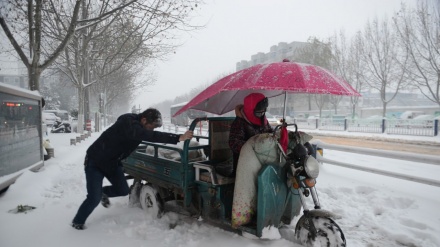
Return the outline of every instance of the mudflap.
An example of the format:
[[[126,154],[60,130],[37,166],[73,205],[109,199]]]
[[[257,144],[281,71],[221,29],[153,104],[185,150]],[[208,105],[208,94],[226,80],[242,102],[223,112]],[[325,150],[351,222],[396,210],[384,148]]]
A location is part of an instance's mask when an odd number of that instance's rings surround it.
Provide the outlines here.
[[[287,187],[287,169],[277,164],[269,164],[264,166],[263,166],[258,175],[258,187],[257,210],[257,225],[256,234],[258,237],[262,237],[262,232],[265,227],[273,226],[279,228],[283,225],[289,225],[292,219],[300,213],[301,209],[301,202],[299,196],[292,193],[290,193],[290,188]]]
[[[284,239],[294,243],[298,243],[295,231],[295,227],[294,226],[286,225],[282,225],[279,229],[280,236]]]
[[[200,193],[201,200],[200,203],[201,208],[202,216],[211,220],[219,222],[228,221],[230,225],[230,223],[232,208],[232,201],[234,190],[234,184],[217,185],[213,186],[209,184],[205,183],[199,183],[198,186],[198,193]]]

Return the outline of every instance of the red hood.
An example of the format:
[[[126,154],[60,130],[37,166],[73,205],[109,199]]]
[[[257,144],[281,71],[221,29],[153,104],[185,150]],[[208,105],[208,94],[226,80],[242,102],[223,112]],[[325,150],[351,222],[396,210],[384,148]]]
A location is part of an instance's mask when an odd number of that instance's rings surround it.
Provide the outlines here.
[[[245,116],[252,124],[260,126],[262,125],[261,120],[261,119],[256,117],[254,114],[254,110],[256,106],[259,102],[265,98],[264,94],[258,93],[252,93],[245,97],[244,102],[243,113],[244,111]],[[267,122],[266,118],[264,122]]]

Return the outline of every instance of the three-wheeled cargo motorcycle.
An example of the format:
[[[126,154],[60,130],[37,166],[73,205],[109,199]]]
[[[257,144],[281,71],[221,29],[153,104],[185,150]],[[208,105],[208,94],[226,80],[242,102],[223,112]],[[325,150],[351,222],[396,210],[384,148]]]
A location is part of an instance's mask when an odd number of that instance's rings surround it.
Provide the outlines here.
[[[228,145],[229,132],[233,117],[213,117],[194,120],[188,129],[195,131],[194,141],[186,140],[182,146],[146,142],[142,142],[131,155],[122,161],[124,170],[128,177],[133,178],[133,183],[130,188],[130,204],[139,204],[146,212],[156,214],[159,218],[165,212],[169,210],[182,213],[220,225],[227,229],[239,230],[264,239],[264,229],[274,227],[278,229],[282,238],[309,246],[346,246],[344,234],[334,220],[336,216],[328,211],[321,209],[315,184],[319,171],[319,164],[314,157],[317,153],[316,147],[309,151],[299,140],[294,148],[285,152],[279,144],[280,157],[279,161],[261,165],[257,179],[257,208],[255,216],[249,223],[233,229],[231,224],[235,179],[221,174],[232,165],[232,153]],[[311,195],[315,207],[310,210],[305,199]],[[301,208],[303,213],[295,226],[291,226],[293,219],[301,214]],[[289,132],[289,137],[298,135],[297,126],[293,124],[296,130]]]

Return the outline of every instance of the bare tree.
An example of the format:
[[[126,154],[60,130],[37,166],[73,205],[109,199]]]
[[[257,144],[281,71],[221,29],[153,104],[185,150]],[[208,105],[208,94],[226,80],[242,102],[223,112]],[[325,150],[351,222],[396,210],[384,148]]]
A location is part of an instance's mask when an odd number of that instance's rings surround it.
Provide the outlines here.
[[[52,64],[66,47],[75,33],[79,20],[80,7],[82,0],[52,0],[48,1],[38,0],[8,0],[2,7],[0,11],[0,24],[8,39],[28,71],[29,83],[30,90],[39,90],[39,81],[41,73]],[[44,35],[47,31],[46,23],[63,19],[65,24],[63,31],[62,36]],[[96,22],[118,10],[136,1],[137,0],[128,1],[122,0],[117,3],[113,4],[114,8],[91,21]],[[43,47],[44,44],[52,44],[47,47]],[[89,20],[81,20],[86,23]]]
[[[347,40],[343,31],[340,31],[340,33],[334,35],[331,39],[332,55],[333,67],[334,71],[352,86],[356,91],[361,92],[363,88],[364,83],[363,74],[363,66],[361,58],[362,46],[362,34],[359,32],[352,38],[350,43],[347,43]],[[350,97],[350,102],[352,111],[351,113],[352,117],[356,117],[356,107],[358,103],[359,97]],[[330,102],[340,100],[343,98],[341,97],[336,97],[332,96]],[[333,104],[335,108],[335,112],[336,114],[337,104]]]
[[[368,22],[365,28],[362,55],[363,62],[365,63],[365,78],[370,87],[379,91],[383,109],[382,117],[386,117],[387,104],[395,98],[398,93],[405,85],[405,72],[402,68],[406,66],[407,62],[407,57],[402,49],[402,47],[398,42],[395,32],[389,26],[389,22],[386,18],[380,23],[377,18],[373,22]]]
[[[69,46],[64,52],[57,64],[58,68],[71,79],[72,83],[78,90],[79,105],[78,110],[78,129],[82,131],[83,118],[90,119],[88,107],[89,95],[88,88],[101,82],[100,88],[106,97],[110,97],[111,91],[120,92],[126,90],[132,93],[136,89],[150,84],[153,80],[149,79],[143,80],[132,79],[137,75],[141,74],[141,70],[146,67],[151,59],[161,58],[172,51],[177,46],[172,43],[175,35],[171,31],[180,30],[187,31],[196,28],[188,24],[192,10],[197,5],[198,1],[183,1],[161,0],[152,2],[145,0],[139,0],[131,5],[119,10],[109,17],[99,22],[83,26],[81,32],[76,33]],[[83,0],[84,4],[81,11],[83,20],[95,20],[103,13],[108,12],[112,5],[96,5],[94,0]],[[60,34],[65,25],[60,21],[55,21],[52,26],[55,34]],[[114,78],[120,78],[121,73],[125,75],[127,80],[118,81],[115,87]]]
[[[82,0],[81,17],[82,20],[90,20],[91,24],[83,22],[80,31],[73,34],[72,41],[64,51],[55,65],[62,73],[70,79],[73,85],[77,88],[78,96],[78,129],[81,133],[83,129],[84,112],[88,112],[89,100],[87,88],[91,86],[90,79],[90,64],[93,59],[90,46],[92,42],[93,37],[92,33],[97,32],[103,32],[109,24],[113,22],[122,11],[123,8],[119,8],[116,12],[110,2],[104,1],[97,5],[95,1]],[[44,23],[48,26],[47,31],[47,35],[51,35],[60,39],[65,31],[66,24],[60,17]],[[109,13],[110,11],[114,12],[112,16],[106,14],[106,18],[100,18],[105,13]],[[90,119],[90,115],[85,118]],[[89,14],[92,11],[94,15]],[[46,45],[50,47],[51,43]]]
[[[401,41],[407,51],[409,58],[409,63],[404,68],[414,86],[418,88],[423,95],[440,106],[440,22],[439,13],[440,1],[435,2],[429,1],[419,1],[416,9],[409,9],[403,5],[400,11],[395,15],[394,22]]]
[[[317,106],[319,110],[319,117],[322,118],[322,111],[326,105],[329,101],[329,95],[323,94],[316,94],[318,95],[314,95],[314,99]]]
[[[350,46],[349,55],[349,72],[347,78],[351,85],[356,91],[361,92],[363,91],[366,85],[365,80],[364,72],[365,66],[362,59],[361,60],[362,54],[362,50],[363,42],[362,33],[358,31],[355,36],[352,38]],[[359,102],[359,97],[355,97],[351,96],[350,100],[352,108],[352,117],[356,117],[356,108]]]
[[[308,40],[309,45],[297,50],[294,55],[295,61],[316,65],[330,70],[331,64],[331,52],[330,47],[328,43],[322,41],[315,37],[310,37]],[[321,98],[319,96],[307,94],[306,96],[308,100],[308,107],[310,111],[312,108],[312,97],[315,97],[315,102],[321,102]]]
[[[58,16],[66,16],[66,11],[72,11],[70,15],[69,24],[62,40],[57,40],[55,49],[43,56],[41,46],[45,37],[42,36],[44,19],[45,15],[52,6],[40,0],[31,1],[19,0],[14,1],[10,0],[1,11],[0,18],[0,24],[4,32],[28,71],[29,81],[29,86],[30,90],[39,90],[39,79],[42,71],[47,68],[50,64],[54,62],[57,57],[66,46],[74,33],[77,23],[80,6],[80,0],[75,0],[73,8],[64,8],[61,13],[58,12],[54,13]]]

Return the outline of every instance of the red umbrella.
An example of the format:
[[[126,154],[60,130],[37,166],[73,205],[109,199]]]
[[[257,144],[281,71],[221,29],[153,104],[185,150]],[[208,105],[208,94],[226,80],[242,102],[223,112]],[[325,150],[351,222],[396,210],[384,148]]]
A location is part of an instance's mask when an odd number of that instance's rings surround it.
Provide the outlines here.
[[[271,97],[287,93],[330,94],[334,95],[357,96],[361,95],[350,86],[347,82],[325,69],[314,65],[284,61],[279,63],[259,64],[242,70],[229,75],[221,79],[210,86],[196,96],[177,112],[175,116],[189,109],[196,109],[220,115],[233,110],[237,104],[243,104],[243,100],[249,93],[262,93],[267,97]]]

